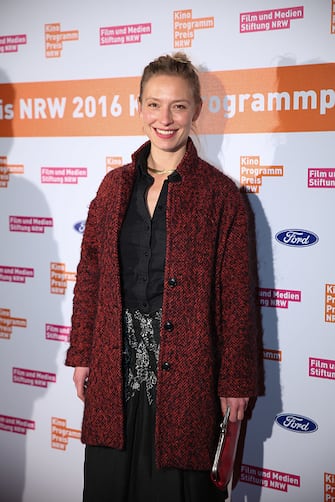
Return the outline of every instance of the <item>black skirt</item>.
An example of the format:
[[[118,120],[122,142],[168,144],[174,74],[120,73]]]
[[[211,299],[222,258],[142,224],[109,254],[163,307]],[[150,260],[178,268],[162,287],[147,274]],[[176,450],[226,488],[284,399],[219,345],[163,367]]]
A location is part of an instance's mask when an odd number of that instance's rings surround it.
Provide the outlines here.
[[[84,484],[84,502],[225,502],[227,494],[217,489],[211,481],[209,471],[196,471],[167,468],[157,469],[155,462],[154,430],[155,426],[155,397],[157,378],[157,365],[159,349],[159,334],[161,318],[161,310],[148,314],[135,310],[126,309],[124,315],[124,362],[126,417],[126,446],[123,451],[105,447],[87,445],[85,449]]]

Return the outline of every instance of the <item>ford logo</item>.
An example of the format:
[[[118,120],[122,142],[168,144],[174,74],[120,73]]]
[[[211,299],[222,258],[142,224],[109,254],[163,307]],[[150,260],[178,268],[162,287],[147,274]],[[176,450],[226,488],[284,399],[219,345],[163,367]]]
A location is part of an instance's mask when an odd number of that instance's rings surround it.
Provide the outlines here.
[[[285,245],[299,247],[304,247],[313,245],[317,243],[319,239],[317,235],[312,232],[300,229],[288,229],[278,232],[275,236],[276,240],[281,243]]]
[[[294,414],[282,413],[284,414],[278,414],[275,418],[275,422],[281,427],[287,430],[299,433],[310,433],[314,432],[318,429],[318,425],[312,419],[300,415]]]
[[[75,224],[74,225],[74,229],[78,232],[82,234],[83,233],[85,229],[85,225],[86,221],[80,221]]]

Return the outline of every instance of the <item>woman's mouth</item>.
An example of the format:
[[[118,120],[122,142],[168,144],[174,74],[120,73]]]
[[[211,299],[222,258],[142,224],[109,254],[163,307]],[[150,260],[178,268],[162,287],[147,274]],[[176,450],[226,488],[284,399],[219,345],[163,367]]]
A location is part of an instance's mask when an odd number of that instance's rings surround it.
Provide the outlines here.
[[[161,137],[168,138],[172,137],[175,133],[177,131],[173,130],[166,130],[155,128],[156,134]]]

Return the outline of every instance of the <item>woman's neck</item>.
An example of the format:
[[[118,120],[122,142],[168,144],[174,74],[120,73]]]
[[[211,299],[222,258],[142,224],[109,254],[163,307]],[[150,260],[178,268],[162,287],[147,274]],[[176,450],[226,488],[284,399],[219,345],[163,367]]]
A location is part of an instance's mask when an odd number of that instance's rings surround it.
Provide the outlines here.
[[[181,161],[185,153],[185,149],[181,150],[177,152],[155,152],[152,148],[147,160],[148,170],[154,173],[159,174],[170,174],[175,171],[177,167]]]

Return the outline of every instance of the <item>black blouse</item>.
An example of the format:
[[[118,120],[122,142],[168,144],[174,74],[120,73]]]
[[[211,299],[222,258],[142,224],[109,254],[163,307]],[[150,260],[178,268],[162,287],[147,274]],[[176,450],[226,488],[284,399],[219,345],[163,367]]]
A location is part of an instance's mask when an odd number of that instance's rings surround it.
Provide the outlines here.
[[[172,173],[164,182],[152,219],[149,213],[146,201],[147,191],[154,181],[153,177],[148,174],[146,161],[148,153],[147,151],[137,166],[137,174],[127,211],[121,228],[119,240],[119,250],[122,290],[124,307],[133,308],[138,308],[143,312],[149,312],[159,309],[162,305],[164,282],[165,253],[166,243],[166,210],[168,183],[180,180],[180,175],[176,172]]]

